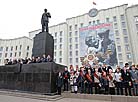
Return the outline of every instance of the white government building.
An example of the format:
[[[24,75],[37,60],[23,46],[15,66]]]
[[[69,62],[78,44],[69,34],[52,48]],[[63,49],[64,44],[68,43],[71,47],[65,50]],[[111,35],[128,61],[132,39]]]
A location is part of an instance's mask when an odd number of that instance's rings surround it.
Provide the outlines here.
[[[112,22],[113,26],[113,30],[115,39],[116,50],[117,54],[118,65],[122,65],[126,62],[138,64],[138,13],[138,5],[133,5],[129,7],[128,8],[128,4],[123,4],[125,5],[122,5],[110,8],[104,9],[99,10],[98,15],[94,17],[91,17],[86,13],[75,17],[67,18],[65,22],[49,27],[49,33],[53,35],[54,39],[54,59],[57,63],[69,66],[72,65],[75,67],[77,65],[81,66],[80,57],[80,50],[79,50],[81,46],[79,42],[80,42],[79,33],[79,28],[80,28],[91,25],[96,25],[104,23]],[[13,46],[15,51],[16,49],[17,45],[19,49],[21,44],[23,46],[21,51],[21,55],[19,54],[19,50],[17,53],[18,57],[22,57],[25,58],[26,56],[27,51],[26,47],[29,46],[30,50],[29,48],[28,54],[29,53],[28,57],[30,57],[32,52],[31,53],[32,49],[33,37],[41,31],[39,30],[41,29],[29,32],[29,38],[19,38],[15,39],[9,40],[11,39],[7,40],[0,39],[0,63],[3,64],[3,60],[6,58],[12,58],[16,57],[15,54],[16,51],[12,52],[14,53],[12,57],[10,57],[10,48]],[[6,51],[7,47],[9,47],[9,51]],[[22,41],[24,40],[28,40],[28,42],[26,41]],[[26,42],[24,43],[19,43],[20,42]],[[17,40],[17,39],[18,39],[18,43]],[[6,55],[7,52],[7,57]]]

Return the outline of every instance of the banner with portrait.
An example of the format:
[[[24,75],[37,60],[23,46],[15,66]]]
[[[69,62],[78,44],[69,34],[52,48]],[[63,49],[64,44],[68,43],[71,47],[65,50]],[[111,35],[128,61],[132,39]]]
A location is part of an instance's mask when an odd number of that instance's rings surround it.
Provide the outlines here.
[[[102,23],[104,24],[94,25],[83,27],[79,29],[80,47],[80,58],[82,63],[83,61],[82,65],[83,63],[84,65],[84,60],[88,60],[86,61],[89,62],[90,65],[97,63],[101,63],[101,64],[105,63],[112,66],[116,65],[117,63],[116,51],[115,40],[114,36],[113,27],[112,23]]]

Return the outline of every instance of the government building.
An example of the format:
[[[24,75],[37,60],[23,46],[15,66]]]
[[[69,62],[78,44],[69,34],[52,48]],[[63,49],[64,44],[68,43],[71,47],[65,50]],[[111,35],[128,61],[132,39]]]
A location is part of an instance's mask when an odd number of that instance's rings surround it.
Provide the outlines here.
[[[131,64],[133,63],[138,64],[138,10],[138,5],[136,5],[128,6],[128,4],[124,4],[122,5],[121,5],[105,9],[98,10],[98,14],[96,16],[92,17],[89,16],[89,13],[82,14],[75,17],[67,18],[66,21],[56,25],[50,26],[49,29],[50,35],[51,33],[54,38],[54,61],[57,63],[64,65],[76,67],[79,66],[79,68],[82,64],[81,58],[85,59],[86,55],[89,55],[89,53],[94,53],[91,51],[95,51],[96,56],[101,56],[97,58],[102,62],[111,63],[114,65],[118,65],[122,66],[127,62]],[[4,62],[3,60],[7,58],[23,57],[23,58],[27,57],[31,57],[33,41],[32,38],[42,30],[40,29],[29,32],[29,38],[25,37],[21,38],[5,40],[4,39],[0,39],[0,63],[3,64]],[[12,52],[11,50],[13,46],[14,51]],[[87,58],[91,61],[93,59]],[[29,49],[27,51],[27,49],[29,45]],[[17,47],[18,45],[17,50],[16,49],[16,45]],[[20,48],[21,45],[21,50]],[[111,60],[113,59],[114,61]]]

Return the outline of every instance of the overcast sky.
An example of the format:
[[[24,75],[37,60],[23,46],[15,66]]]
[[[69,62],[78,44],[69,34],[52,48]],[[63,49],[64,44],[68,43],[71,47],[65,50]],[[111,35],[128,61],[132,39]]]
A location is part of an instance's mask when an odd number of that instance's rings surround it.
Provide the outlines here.
[[[28,36],[28,32],[42,28],[41,27],[41,21],[40,23],[41,16],[43,12],[44,8],[47,8],[49,12],[50,12],[52,17],[50,20],[49,26],[50,25],[54,25],[66,21],[66,18],[69,18],[83,14],[88,12],[93,6],[92,4],[93,0],[0,0],[0,38],[4,39],[15,38],[23,36]],[[97,4],[95,7],[98,9],[105,9],[110,7],[119,6],[117,5],[127,4],[131,5],[138,4],[138,0],[94,0]]]

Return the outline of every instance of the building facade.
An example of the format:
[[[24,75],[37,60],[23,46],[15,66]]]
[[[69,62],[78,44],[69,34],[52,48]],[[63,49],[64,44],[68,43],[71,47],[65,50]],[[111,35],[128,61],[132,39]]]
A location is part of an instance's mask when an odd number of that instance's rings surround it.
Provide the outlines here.
[[[118,65],[122,66],[127,62],[131,64],[133,63],[137,64],[138,62],[138,56],[137,58],[138,52],[138,44],[137,46],[138,40],[138,5],[133,5],[129,7],[128,8],[128,4],[124,4],[122,5],[110,8],[104,9],[102,9],[98,11],[98,15],[94,17],[90,17],[88,13],[81,15],[75,17],[67,18],[65,23],[63,23],[49,27],[50,31],[54,38],[55,49],[54,50],[54,58],[57,63],[64,64],[68,66],[73,65],[74,67],[79,66],[81,66],[80,57],[80,46],[81,48],[80,41],[80,33],[79,29],[88,26],[92,26],[101,24],[112,23],[115,42],[117,62]],[[31,34],[29,35],[34,36],[36,33],[36,31],[34,31],[29,33]]]
[[[75,17],[67,18],[65,22],[55,25],[49,27],[49,31],[52,35],[54,38],[54,61],[57,63],[69,66],[72,65],[75,67],[77,66],[81,66],[81,62],[80,59],[81,55],[81,51],[80,49],[82,46],[80,42],[81,42],[80,34],[80,29],[89,26],[97,26],[101,24],[113,23],[112,24],[113,30],[113,34],[114,38],[116,51],[117,63],[118,65],[122,66],[127,62],[131,64],[132,63],[138,64],[138,56],[137,58],[138,52],[138,44],[137,46],[138,40],[138,5],[133,5],[129,7],[128,7],[127,3],[122,5],[106,9],[102,9],[98,11],[98,15],[94,17],[90,17],[88,13],[81,15]],[[29,36],[31,39],[42,30],[40,29],[37,30],[29,32]],[[6,41],[2,40],[0,41],[4,41],[0,44],[5,44],[0,46],[4,46],[4,47],[6,51],[6,46],[8,46],[12,44],[9,43],[6,45]],[[1,57],[6,56],[5,53],[1,55]],[[18,43],[16,43],[12,45],[14,45],[15,48]],[[33,40],[29,40],[31,45]],[[23,46],[26,46],[30,43],[24,43],[27,44]],[[29,56],[31,56],[31,50],[30,51]],[[27,55],[22,55],[23,58]],[[9,58],[10,56],[9,52],[8,54]],[[26,52],[23,53],[26,54]]]
[[[30,58],[32,55],[32,51],[33,43],[32,39],[31,39],[27,37],[19,37],[21,38],[9,39],[0,39],[0,65],[4,65],[5,59],[12,59],[10,60],[16,59],[28,57]]]

